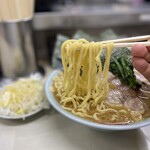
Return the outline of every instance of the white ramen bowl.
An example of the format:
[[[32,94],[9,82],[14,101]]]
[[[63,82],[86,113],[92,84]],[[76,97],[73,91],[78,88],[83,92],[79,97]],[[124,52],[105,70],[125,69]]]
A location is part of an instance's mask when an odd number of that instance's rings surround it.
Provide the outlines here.
[[[46,82],[45,89],[46,94],[47,98],[50,103],[59,113],[72,120],[73,121],[77,122],[78,123],[95,129],[111,131],[116,131],[127,130],[136,129],[146,126],[150,125],[150,118],[145,119],[139,122],[132,123],[124,125],[109,125],[93,122],[87,119],[82,118],[75,115],[68,111],[64,110],[56,99],[54,95],[50,90],[51,84],[52,86],[53,78],[57,76],[59,72],[59,70],[54,70],[49,76]]]

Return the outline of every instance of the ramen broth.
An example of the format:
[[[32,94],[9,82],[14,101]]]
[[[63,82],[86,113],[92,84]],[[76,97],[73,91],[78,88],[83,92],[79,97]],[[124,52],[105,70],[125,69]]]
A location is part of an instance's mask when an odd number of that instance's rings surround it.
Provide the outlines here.
[[[53,91],[56,97],[62,108],[70,112],[75,115],[84,118],[97,122],[105,124],[126,124],[134,122],[140,121],[150,116],[150,105],[149,103],[150,99],[145,99],[143,94],[143,98],[141,98],[142,90],[134,90],[130,88],[126,85],[122,84],[121,81],[108,71],[109,69],[111,54],[113,47],[113,43],[109,42],[105,44],[105,61],[102,67],[102,61],[100,58],[104,45],[100,42],[90,42],[84,39],[80,39],[78,40],[68,40],[63,43],[61,48],[62,56],[62,61],[64,72],[60,72],[60,74],[53,79],[52,91]]]
[[[106,98],[106,104],[108,104],[108,108],[110,107],[120,111],[120,112],[118,119],[110,120],[108,119],[111,118],[112,118],[114,114],[111,110],[101,116],[99,120],[96,120],[92,118],[88,117],[82,117],[95,122],[106,124],[126,124],[139,121],[144,119],[148,117],[150,117],[150,98],[146,99],[141,99],[140,100],[139,95],[143,94],[139,91],[141,90],[135,90],[131,89],[127,86],[121,83],[120,80],[112,75],[110,76],[113,76],[109,78],[109,89],[110,87],[109,93]],[[96,107],[97,106],[91,106],[89,110],[89,111],[86,112],[90,115],[92,115],[97,112]],[[53,87],[54,89],[51,91],[55,91],[54,94],[58,102],[60,103],[61,97],[57,95],[57,88],[56,90],[54,85]],[[72,107],[72,105],[73,104],[69,103],[67,105],[68,109],[70,107]],[[127,112],[128,113],[121,112],[121,110],[126,110]]]

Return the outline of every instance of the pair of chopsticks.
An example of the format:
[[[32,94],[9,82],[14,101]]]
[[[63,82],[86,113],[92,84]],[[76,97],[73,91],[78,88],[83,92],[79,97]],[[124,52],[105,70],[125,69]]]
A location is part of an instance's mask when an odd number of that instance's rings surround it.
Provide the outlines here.
[[[145,46],[150,46],[150,42],[146,41],[150,39],[150,35],[146,35],[144,36],[140,36],[127,38],[117,39],[113,40],[103,41],[100,43],[106,44],[108,42],[113,42],[114,43],[114,47],[131,47],[136,44],[141,44]],[[144,42],[145,41],[147,42]]]

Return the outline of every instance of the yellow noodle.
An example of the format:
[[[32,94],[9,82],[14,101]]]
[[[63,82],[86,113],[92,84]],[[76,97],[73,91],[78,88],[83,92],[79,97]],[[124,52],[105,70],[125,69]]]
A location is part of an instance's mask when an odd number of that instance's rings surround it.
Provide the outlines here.
[[[103,44],[99,42],[89,42],[83,39],[79,40],[68,40],[63,43],[61,48],[62,56],[62,61],[64,72],[54,79],[53,90],[59,98],[60,103],[64,109],[68,110],[74,114],[79,116],[94,119],[92,120],[111,122],[119,121],[120,114],[128,114],[127,110],[122,107],[117,109],[108,105],[105,101],[107,95],[109,91],[109,85],[108,80],[110,60],[111,54],[113,47],[113,43],[106,43],[106,58],[103,69],[102,64],[100,57],[103,48]]]

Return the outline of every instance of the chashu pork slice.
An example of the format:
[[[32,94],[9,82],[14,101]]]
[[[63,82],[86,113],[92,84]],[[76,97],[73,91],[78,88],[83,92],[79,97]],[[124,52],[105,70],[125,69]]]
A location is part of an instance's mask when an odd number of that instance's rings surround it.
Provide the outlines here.
[[[109,93],[106,98],[106,102],[111,105],[121,106],[125,106],[129,111],[130,109],[131,114],[134,116],[138,116],[138,118],[141,117],[141,116],[144,112],[146,108],[145,104],[142,99],[139,98],[138,95],[137,91],[135,91],[132,89],[131,89],[126,85],[122,84],[120,80],[114,76],[112,75],[110,75],[109,78],[109,82],[111,82],[114,86],[115,84],[115,88],[114,89],[110,89]]]

